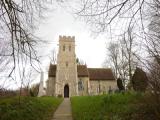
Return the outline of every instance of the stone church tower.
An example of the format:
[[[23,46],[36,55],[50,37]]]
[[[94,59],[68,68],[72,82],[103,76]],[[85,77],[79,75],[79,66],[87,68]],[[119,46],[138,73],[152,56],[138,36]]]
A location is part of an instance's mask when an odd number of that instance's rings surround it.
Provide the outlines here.
[[[56,96],[61,95],[65,97],[74,96],[78,95],[78,87],[77,68],[76,60],[75,47],[75,37],[73,37],[67,36],[69,37],[63,36],[59,36],[59,50],[57,58],[57,68],[56,72],[55,87],[55,94]]]
[[[67,36],[59,36],[59,49],[57,57],[57,64],[50,64],[48,74],[48,79],[46,82],[47,87],[46,91],[46,95],[51,96],[58,96],[67,97],[76,96],[81,95],[79,96],[88,95],[96,95],[100,94],[105,93],[109,90],[117,88],[116,87],[116,81],[110,68],[87,68],[87,65],[83,65],[79,64],[76,62],[75,45],[75,37]]]

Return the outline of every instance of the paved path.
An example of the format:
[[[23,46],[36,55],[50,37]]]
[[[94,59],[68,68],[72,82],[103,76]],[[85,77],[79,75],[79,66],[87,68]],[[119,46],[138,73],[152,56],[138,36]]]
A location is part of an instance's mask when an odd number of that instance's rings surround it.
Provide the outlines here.
[[[70,99],[68,98],[64,98],[64,100],[57,109],[54,114],[54,116],[52,120],[72,120],[72,116],[71,107]]]

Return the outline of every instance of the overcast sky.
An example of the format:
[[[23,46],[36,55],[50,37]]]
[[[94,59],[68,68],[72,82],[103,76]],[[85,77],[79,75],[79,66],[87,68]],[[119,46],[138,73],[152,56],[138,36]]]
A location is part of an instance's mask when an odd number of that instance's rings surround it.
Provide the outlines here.
[[[38,31],[37,29],[36,35],[42,39],[47,41],[51,44],[48,44],[44,45],[40,51],[42,51],[43,55],[47,55],[45,59],[43,59],[43,64],[44,68],[49,62],[50,61],[47,56],[50,54],[51,56],[53,49],[59,50],[58,49],[58,43],[59,35],[74,36],[75,36],[76,46],[76,56],[80,59],[81,59],[86,63],[88,67],[102,67],[102,65],[105,59],[106,55],[106,51],[107,35],[100,35],[97,37],[95,37],[91,36],[91,32],[90,31],[89,26],[86,25],[84,21],[79,21],[81,20],[76,19],[69,13],[65,11],[65,9],[60,8],[53,11],[53,12],[49,14],[47,18],[45,18],[40,25]]]
[[[44,12],[44,17],[41,21],[40,19],[38,26],[37,24],[37,30],[35,31],[35,35],[46,42],[38,46],[38,55],[43,56],[41,60],[42,69],[45,73],[44,77],[44,81],[47,81],[48,67],[50,63],[50,58],[52,55],[53,50],[54,50],[58,51],[58,47],[59,35],[66,36],[75,36],[76,52],[76,57],[82,60],[86,63],[88,67],[95,67],[93,68],[101,67],[106,57],[106,43],[109,42],[109,37],[107,33],[104,35],[100,35],[96,37],[92,35],[91,37],[91,32],[90,27],[84,22],[86,21],[80,21],[79,19],[75,19],[72,14],[62,7],[61,7],[57,5],[52,9],[48,11],[50,12]],[[20,86],[20,82],[18,76],[16,82],[11,80],[8,84],[6,81],[5,85],[12,89],[17,89],[17,86]],[[36,83],[40,81],[40,74],[36,75],[35,74],[35,78],[33,78],[35,81],[32,83]],[[4,82],[2,81],[0,83],[1,84]]]
[[[85,23],[85,21],[79,20],[79,18],[75,19],[71,13],[71,9],[69,9],[73,6],[78,9],[77,5],[81,6],[78,4],[74,4],[77,2],[70,0],[66,0],[67,5],[65,5],[70,7],[65,7],[59,6],[56,0],[53,4],[46,6],[50,8],[52,6],[53,8],[48,11],[44,12],[43,11],[44,18],[39,21],[39,24],[35,25],[37,26],[36,32],[35,30],[35,35],[46,42],[42,44],[38,45],[38,55],[43,56],[40,61],[41,61],[42,69],[44,71],[45,75],[45,81],[47,78],[48,67],[50,63],[50,58],[52,55],[54,50],[58,51],[58,47],[59,35],[64,36],[75,36],[76,52],[76,57],[82,60],[86,63],[88,67],[97,68],[102,67],[103,64],[106,58],[108,57],[106,47],[111,40],[118,40],[118,34],[123,33],[129,22],[129,20],[124,17],[120,16],[120,19],[116,18],[113,21],[107,29],[104,34],[101,34],[95,37],[95,33],[94,35],[93,32],[91,37],[91,31],[92,31],[90,26]],[[40,81],[40,74],[36,76],[35,77],[36,81],[34,82]],[[141,32],[139,30],[135,30],[138,31],[138,35],[141,35]],[[69,4],[72,5],[72,6],[69,6]],[[139,41],[141,41],[140,38]],[[110,39],[113,38],[115,39]]]
[[[75,36],[76,52],[76,57],[77,57],[82,60],[86,63],[88,67],[92,67],[96,68],[98,67],[102,67],[104,61],[106,57],[106,45],[109,41],[109,34],[100,35],[96,37],[92,35],[91,34],[90,28],[85,22],[74,18],[73,15],[64,9],[60,7],[57,8],[59,9],[55,9],[45,16],[47,16],[47,17],[41,21],[36,32],[36,36],[40,37],[41,39],[46,41],[47,44],[43,44],[40,46],[39,53],[43,55],[44,56],[42,60],[42,68],[45,73],[45,81],[47,78],[47,74],[48,68],[50,61],[49,57],[51,56],[54,49],[58,52],[58,45],[59,35],[71,36]],[[40,76],[37,76],[37,80],[39,80]]]

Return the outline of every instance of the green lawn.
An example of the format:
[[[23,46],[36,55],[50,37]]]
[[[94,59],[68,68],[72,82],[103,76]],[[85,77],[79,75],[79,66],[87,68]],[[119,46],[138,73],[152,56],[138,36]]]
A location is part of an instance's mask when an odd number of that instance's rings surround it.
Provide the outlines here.
[[[12,97],[10,98],[0,98],[0,120],[51,120],[52,116],[53,118],[53,113],[58,106],[62,101],[62,98],[44,97],[36,98],[38,97],[22,97],[21,100],[21,104],[19,105],[18,101],[18,97]]]
[[[126,93],[124,94],[113,94],[109,95],[93,96],[86,96],[72,97],[71,100],[73,116],[74,120],[152,120],[150,119],[158,120],[151,116],[153,112],[146,113],[150,110],[153,111],[153,110],[147,107],[146,103],[144,107],[143,102],[145,96],[144,94],[136,93]]]

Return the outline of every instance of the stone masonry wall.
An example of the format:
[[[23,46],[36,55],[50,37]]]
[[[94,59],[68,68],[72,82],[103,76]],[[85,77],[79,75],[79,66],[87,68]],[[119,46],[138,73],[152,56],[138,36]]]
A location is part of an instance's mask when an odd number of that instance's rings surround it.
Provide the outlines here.
[[[67,36],[69,37],[63,36],[59,36],[59,50],[57,58],[57,64],[56,81],[56,88],[55,94],[56,96],[60,95],[64,96],[64,87],[67,83],[69,86],[69,96],[74,96],[78,94],[77,77],[77,67],[76,63],[75,46],[75,38],[73,37]]]
[[[55,79],[57,78],[53,77],[49,77],[46,83],[47,86],[46,93],[47,96],[54,96],[55,90]]]
[[[90,83],[90,94],[94,95],[99,94],[99,85],[100,87],[100,93],[106,93],[110,90],[108,89],[115,90],[117,88],[117,84],[115,80],[114,81],[112,80],[106,80],[108,81],[100,80],[91,80]]]
[[[80,81],[82,81],[83,89],[78,91],[80,96],[88,95],[89,89],[89,78],[87,77],[78,77],[78,81],[82,80]]]

